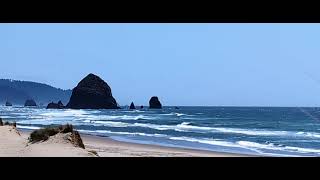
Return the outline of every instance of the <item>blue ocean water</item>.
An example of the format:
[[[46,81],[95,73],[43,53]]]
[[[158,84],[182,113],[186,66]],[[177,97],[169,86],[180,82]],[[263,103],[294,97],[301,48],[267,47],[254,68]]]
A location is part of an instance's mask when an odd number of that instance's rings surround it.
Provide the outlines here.
[[[73,110],[69,109],[59,110],[49,110],[42,108],[6,107],[2,106],[0,109],[0,116],[5,120],[12,121],[16,121],[19,129],[37,129],[49,125],[56,125],[69,123],[74,125],[76,129],[83,133],[101,136],[107,136],[116,140],[148,144],[153,144],[176,147],[181,147],[222,152],[240,153],[257,155],[274,156],[320,156],[320,108],[256,107],[179,107],[179,110],[172,107],[165,107],[160,110],[141,109],[135,110],[122,109],[116,110]]]

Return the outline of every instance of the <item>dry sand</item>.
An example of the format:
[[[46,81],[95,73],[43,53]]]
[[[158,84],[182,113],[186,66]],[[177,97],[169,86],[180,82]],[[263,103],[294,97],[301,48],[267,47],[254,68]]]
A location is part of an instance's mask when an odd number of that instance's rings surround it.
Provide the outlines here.
[[[12,126],[0,126],[0,156],[3,157],[93,157],[96,156],[86,150],[75,146],[66,140],[64,138],[65,134],[58,134],[55,136],[50,137],[48,141],[38,143],[30,144],[28,143],[28,139],[29,134],[21,133],[22,135]]]
[[[24,153],[23,152],[24,149],[27,144],[25,139],[21,137],[19,133],[16,129],[11,126],[0,126],[0,156],[5,157],[17,157]]]
[[[68,141],[63,138],[63,134],[58,134],[49,138],[47,141],[33,144],[28,144],[28,138],[30,134],[30,131],[21,131],[19,132],[14,128],[10,126],[0,126],[0,156],[19,157],[92,157],[96,156],[90,151],[96,151],[100,157],[243,157],[247,155],[213,152],[209,151],[195,150],[180,148],[175,148],[152,145],[147,145],[123,142],[113,140],[109,138],[80,134],[85,145],[86,149],[76,147]]]

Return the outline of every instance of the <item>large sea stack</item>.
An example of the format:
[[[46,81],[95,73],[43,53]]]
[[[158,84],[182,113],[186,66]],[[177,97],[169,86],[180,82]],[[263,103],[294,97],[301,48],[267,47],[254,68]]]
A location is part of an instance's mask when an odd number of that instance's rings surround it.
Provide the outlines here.
[[[37,106],[36,102],[32,99],[29,99],[28,101],[27,99],[24,105],[24,106],[28,107],[26,106]]]
[[[149,104],[149,108],[152,109],[161,109],[162,107],[162,106],[158,98],[159,97],[154,96],[150,99]]]
[[[129,109],[136,109],[134,103],[132,102]]]
[[[119,109],[118,105],[116,101],[113,97],[112,94],[111,89],[108,84],[99,77],[93,74],[89,74],[83,79],[79,82],[77,86],[73,89],[71,97],[69,102],[66,107],[72,109]]]

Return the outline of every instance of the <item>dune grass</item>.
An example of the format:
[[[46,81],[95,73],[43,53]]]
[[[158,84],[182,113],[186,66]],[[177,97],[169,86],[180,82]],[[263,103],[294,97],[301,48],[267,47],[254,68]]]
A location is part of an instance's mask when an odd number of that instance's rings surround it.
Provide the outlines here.
[[[67,124],[65,125],[61,125],[57,127],[48,127],[41,129],[33,131],[30,135],[29,140],[30,143],[34,143],[48,140],[50,136],[53,136],[59,133],[64,133],[62,134],[71,133],[71,142],[75,145],[84,149],[85,149],[85,147],[83,143],[80,135],[78,131],[74,130],[72,125],[71,124]]]

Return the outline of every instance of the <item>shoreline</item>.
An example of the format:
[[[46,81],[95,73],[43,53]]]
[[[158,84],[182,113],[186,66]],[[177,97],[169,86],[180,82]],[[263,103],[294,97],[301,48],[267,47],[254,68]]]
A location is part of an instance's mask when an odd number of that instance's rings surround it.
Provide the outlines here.
[[[115,140],[109,137],[103,137],[99,136],[80,133],[82,139],[85,146],[87,150],[92,151],[96,151],[99,157],[256,157],[253,155],[232,153],[218,152],[206,150],[200,150],[188,148],[176,147],[170,147],[158,145],[148,144],[144,144],[131,142],[127,142]],[[18,129],[21,135],[26,139],[32,131],[30,130]]]
[[[250,157],[254,155],[240,154],[232,153],[218,152],[206,150],[201,150],[189,148],[177,147],[172,147],[150,144],[146,144],[130,142],[120,141],[107,137],[103,137],[85,134],[81,134],[81,136],[83,140],[85,145],[89,144],[88,148],[93,146],[89,146],[93,141],[98,142],[102,144],[106,143],[107,144],[113,144],[119,147],[130,147],[138,150],[139,151],[141,150],[146,151],[150,151],[150,154],[156,153],[160,156],[169,156],[175,157],[173,156],[188,157]],[[134,155],[134,153],[130,153],[130,155]],[[139,154],[136,155],[140,156]]]

